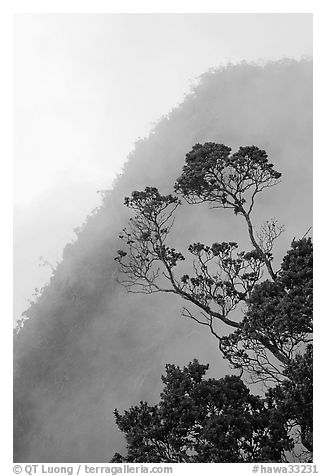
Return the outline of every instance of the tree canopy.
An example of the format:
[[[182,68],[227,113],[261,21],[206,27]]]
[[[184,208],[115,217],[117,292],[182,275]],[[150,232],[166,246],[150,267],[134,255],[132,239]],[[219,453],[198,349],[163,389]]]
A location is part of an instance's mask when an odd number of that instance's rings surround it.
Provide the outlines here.
[[[267,153],[255,146],[240,147],[238,151],[231,155],[231,149],[224,145],[210,142],[203,145],[197,143],[187,155],[181,176],[177,180],[174,187],[177,194],[161,195],[156,187],[146,187],[144,191],[136,191],[125,199],[125,205],[135,212],[128,225],[119,236],[125,242],[125,248],[118,251],[117,257],[123,277],[121,281],[130,292],[155,293],[175,293],[190,305],[182,309],[182,315],[206,327],[217,340],[219,349],[232,366],[252,382],[263,382],[267,391],[266,398],[273,407],[277,408],[278,416],[289,431],[295,426],[299,427],[300,440],[307,450],[312,451],[312,415],[310,406],[304,408],[304,404],[312,400],[312,346],[312,264],[313,252],[311,238],[305,236],[298,240],[293,240],[278,270],[274,266],[273,248],[275,241],[284,230],[275,219],[265,221],[258,231],[252,220],[252,214],[257,196],[266,189],[278,185],[281,175],[268,160]],[[174,224],[176,210],[182,203],[182,198],[191,205],[207,202],[212,209],[231,209],[237,215],[243,218],[252,248],[248,250],[240,250],[237,242],[191,243],[188,247],[188,256],[168,244],[169,234]],[[269,276],[264,280],[264,272]],[[123,422],[117,417],[117,422]]]
[[[115,454],[112,462],[185,462],[189,463],[208,462],[231,462],[282,461],[284,452],[292,450],[293,444],[287,433],[287,427],[284,419],[280,420],[272,398],[266,403],[261,397],[252,394],[238,376],[227,376],[218,380],[204,377],[209,365],[202,365],[195,360],[182,369],[174,365],[166,365],[166,373],[162,378],[164,387],[159,404],[151,406],[144,401],[121,414],[116,409],[115,416],[118,427],[125,433],[127,442],[127,455]]]

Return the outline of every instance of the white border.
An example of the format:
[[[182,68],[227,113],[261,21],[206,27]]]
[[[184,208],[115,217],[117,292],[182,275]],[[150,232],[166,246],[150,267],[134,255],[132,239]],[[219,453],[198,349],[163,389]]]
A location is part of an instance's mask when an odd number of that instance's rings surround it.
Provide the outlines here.
[[[0,23],[1,71],[0,79],[1,109],[1,138],[2,136],[0,213],[1,219],[0,248],[3,257],[0,275],[1,303],[4,341],[0,347],[3,366],[2,408],[1,463],[7,467],[9,471],[3,470],[3,474],[12,474],[12,308],[12,201],[13,111],[13,15],[21,13],[314,13],[314,174],[314,218],[315,254],[318,258],[315,262],[315,313],[316,319],[314,372],[315,382],[315,425],[314,439],[317,446],[314,459],[318,466],[319,474],[323,474],[322,465],[323,451],[322,444],[325,431],[324,414],[325,384],[324,349],[325,345],[324,302],[322,298],[324,291],[325,256],[324,246],[326,229],[324,225],[325,207],[325,198],[323,192],[325,185],[325,160],[324,147],[325,126],[322,117],[326,114],[325,93],[326,82],[324,61],[326,38],[325,10],[322,1],[291,1],[287,0],[270,2],[248,1],[219,2],[204,0],[198,2],[190,1],[186,2],[173,0],[159,1],[150,0],[144,1],[72,0],[25,0],[18,0],[11,2],[7,1],[1,8]],[[228,467],[217,466],[225,474],[251,474],[251,465],[234,465],[234,472],[230,472]],[[174,474],[187,474],[204,468],[180,465]],[[218,469],[206,466],[205,473],[210,474]]]

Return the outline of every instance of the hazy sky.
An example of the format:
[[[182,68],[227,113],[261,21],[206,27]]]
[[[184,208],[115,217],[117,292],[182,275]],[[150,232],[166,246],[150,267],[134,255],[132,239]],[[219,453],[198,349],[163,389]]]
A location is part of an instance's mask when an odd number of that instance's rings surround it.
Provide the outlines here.
[[[15,73],[15,204],[14,311],[16,319],[27,306],[34,288],[42,286],[50,274],[50,269],[39,266],[41,256],[53,264],[60,259],[63,246],[74,238],[73,230],[99,202],[98,190],[110,187],[137,138],[146,136],[155,122],[181,101],[195,79],[211,67],[217,67],[228,62],[253,61],[286,57],[297,58],[312,54],[312,16],[308,14],[66,14],[44,14],[40,15],[17,15],[15,19],[15,49],[14,53]]]

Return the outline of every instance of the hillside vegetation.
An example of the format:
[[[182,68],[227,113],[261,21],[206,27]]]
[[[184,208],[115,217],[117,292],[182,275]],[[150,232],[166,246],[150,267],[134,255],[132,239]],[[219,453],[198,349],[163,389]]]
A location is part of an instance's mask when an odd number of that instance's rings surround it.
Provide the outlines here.
[[[169,193],[184,164],[185,155],[195,143],[212,142],[228,144],[235,150],[240,146],[255,145],[266,150],[276,168],[282,172],[282,181],[277,188],[277,193],[267,191],[256,206],[255,217],[257,223],[274,216],[287,227],[274,250],[279,262],[294,238],[303,236],[312,223],[312,65],[309,60],[297,61],[284,60],[262,66],[247,64],[233,65],[203,74],[199,83],[180,105],[159,121],[147,138],[137,142],[113,188],[104,195],[102,205],[88,217],[77,233],[76,240],[65,247],[62,259],[48,284],[26,312],[24,325],[14,338],[15,369],[14,382],[14,460],[28,462],[106,462],[117,451],[124,449],[124,441],[114,422],[113,411],[115,407],[126,408],[142,400],[155,402],[161,389],[160,377],[167,362],[182,365],[197,357],[202,362],[210,362],[210,371],[217,379],[222,377],[230,370],[217,351],[214,339],[192,322],[180,317],[180,302],[172,297],[128,294],[117,282],[118,266],[114,258],[120,245],[118,235],[129,219],[128,211],[123,205],[124,197],[147,186],[157,186],[164,193]],[[246,233],[237,219],[227,214],[214,214],[206,207],[193,208],[183,204],[173,237],[176,248],[185,250],[189,240],[206,242],[232,240],[248,245]]]

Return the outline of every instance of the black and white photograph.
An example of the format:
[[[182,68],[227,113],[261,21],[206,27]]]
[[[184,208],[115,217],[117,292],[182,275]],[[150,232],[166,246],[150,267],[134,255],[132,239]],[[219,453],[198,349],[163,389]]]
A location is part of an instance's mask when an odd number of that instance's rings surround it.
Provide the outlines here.
[[[242,474],[262,474],[272,467],[279,472],[318,472],[313,450],[313,165],[313,13],[77,13],[15,13],[13,23],[14,113],[13,360],[13,461],[15,474],[113,474],[133,472],[179,473],[177,463],[228,463]],[[199,474],[211,468],[215,475],[219,466],[205,465]]]

